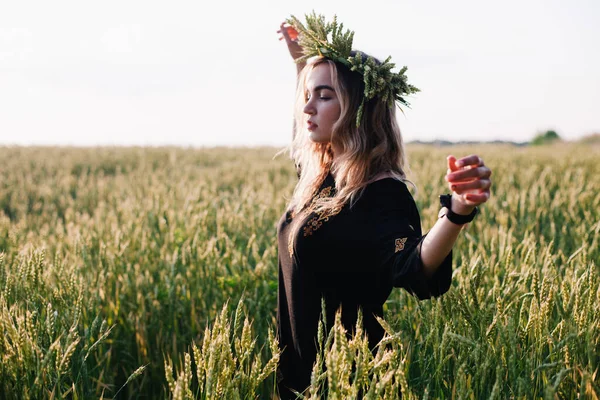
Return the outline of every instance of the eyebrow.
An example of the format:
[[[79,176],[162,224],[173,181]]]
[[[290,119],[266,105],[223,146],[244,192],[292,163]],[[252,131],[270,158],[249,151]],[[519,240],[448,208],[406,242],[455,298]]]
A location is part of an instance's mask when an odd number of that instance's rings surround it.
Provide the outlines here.
[[[335,91],[331,86],[325,85],[318,85],[320,86],[316,86],[313,90],[315,92],[325,89],[335,92]]]

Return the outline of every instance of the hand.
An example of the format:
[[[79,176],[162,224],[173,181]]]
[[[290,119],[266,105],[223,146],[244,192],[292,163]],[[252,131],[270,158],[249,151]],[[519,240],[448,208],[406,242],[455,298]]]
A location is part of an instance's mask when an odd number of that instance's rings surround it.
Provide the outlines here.
[[[298,33],[295,28],[285,22],[281,23],[280,28],[281,29],[276,32],[281,34],[279,40],[285,39],[287,46],[291,56],[295,60],[303,56],[302,47],[298,43]]]
[[[453,155],[447,156],[448,166],[448,170],[445,178],[452,193],[452,211],[458,214],[467,215],[477,206],[487,201],[490,197],[491,177],[492,171],[484,165],[483,159],[476,155],[472,155],[457,160]]]

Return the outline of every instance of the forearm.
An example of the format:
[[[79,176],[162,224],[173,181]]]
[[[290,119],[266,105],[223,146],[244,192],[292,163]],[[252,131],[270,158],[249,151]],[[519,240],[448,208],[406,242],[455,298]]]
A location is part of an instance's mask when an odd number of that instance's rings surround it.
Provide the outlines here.
[[[300,73],[306,64],[305,62],[301,63],[296,63],[297,71],[297,75],[296,88],[298,85],[298,78],[300,74]],[[296,133],[296,122],[294,117],[294,119],[292,133],[292,141],[296,140],[295,139]]]
[[[459,225],[452,222],[445,216],[438,220],[423,240],[420,253],[424,271],[427,276],[432,276],[451,251],[458,236],[464,225]],[[456,213],[467,215],[474,209],[472,208],[462,208],[458,210],[452,210]],[[455,208],[453,203],[453,209]]]
[[[424,271],[427,276],[432,276],[452,249],[455,242],[462,228],[462,225],[457,225],[451,222],[445,217],[439,219],[426,236],[421,244],[421,249],[420,253]]]

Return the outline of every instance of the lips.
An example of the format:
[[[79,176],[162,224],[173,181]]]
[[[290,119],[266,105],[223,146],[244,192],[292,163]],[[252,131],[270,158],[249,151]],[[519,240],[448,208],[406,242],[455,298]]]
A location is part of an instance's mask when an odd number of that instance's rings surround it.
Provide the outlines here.
[[[310,132],[311,131],[317,128],[318,126],[318,125],[311,121],[307,121],[307,128]]]

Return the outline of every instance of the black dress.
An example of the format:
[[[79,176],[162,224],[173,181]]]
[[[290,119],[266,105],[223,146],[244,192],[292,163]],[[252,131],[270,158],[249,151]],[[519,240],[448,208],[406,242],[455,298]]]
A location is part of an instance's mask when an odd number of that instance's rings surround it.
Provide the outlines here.
[[[294,218],[303,218],[303,225],[291,239],[289,227],[293,219],[288,210],[278,222],[279,277],[277,318],[279,343],[282,351],[277,374],[278,388],[282,399],[295,398],[289,387],[301,392],[309,386],[311,373],[317,350],[316,338],[322,298],[326,299],[327,332],[334,322],[336,309],[342,306],[342,322],[349,333],[355,328],[359,306],[363,311],[363,325],[372,349],[385,334],[374,315],[382,316],[384,303],[394,287],[402,287],[422,299],[443,294],[450,288],[452,269],[452,252],[447,256],[434,275],[428,279],[423,275],[420,254],[420,244],[424,237],[421,232],[420,217],[413,198],[405,184],[392,178],[385,178],[368,185],[351,210],[347,204],[340,210],[321,214],[302,212]],[[316,196],[332,196],[335,192],[333,176],[328,175]]]

